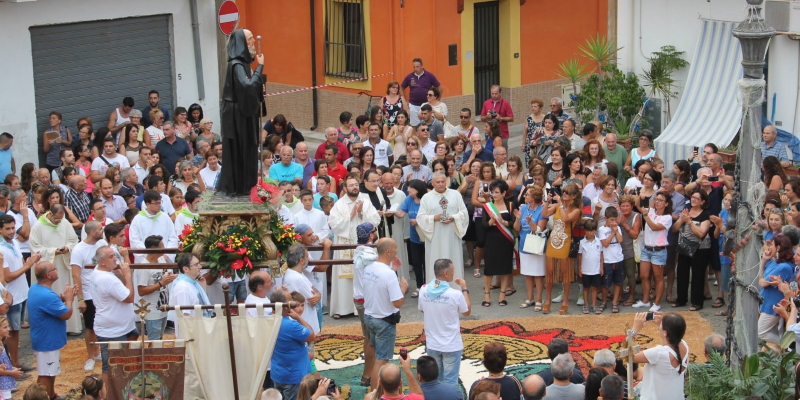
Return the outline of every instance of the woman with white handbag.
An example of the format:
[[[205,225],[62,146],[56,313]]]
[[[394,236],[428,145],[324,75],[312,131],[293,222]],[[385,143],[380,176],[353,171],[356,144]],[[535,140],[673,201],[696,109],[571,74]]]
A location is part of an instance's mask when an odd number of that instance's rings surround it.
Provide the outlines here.
[[[525,204],[515,211],[516,220],[513,227],[519,234],[520,275],[525,276],[526,283],[527,299],[518,307],[527,308],[534,305],[534,311],[538,312],[542,310],[542,294],[544,287],[544,278],[546,273],[544,252],[546,243],[546,238],[545,234],[547,222],[547,218],[542,217],[543,201],[544,191],[540,186],[530,185],[524,189]],[[534,285],[536,292],[534,303]]]

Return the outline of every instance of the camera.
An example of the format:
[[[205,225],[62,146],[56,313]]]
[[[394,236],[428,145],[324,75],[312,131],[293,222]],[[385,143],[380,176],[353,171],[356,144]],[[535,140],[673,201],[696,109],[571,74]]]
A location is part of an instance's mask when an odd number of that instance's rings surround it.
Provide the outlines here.
[[[491,110],[489,113],[489,114],[491,117],[492,118],[496,118],[497,116],[497,112],[495,110]]]
[[[332,396],[336,391],[336,385],[334,380],[332,379],[331,379],[328,386],[327,390],[327,394],[328,396]]]

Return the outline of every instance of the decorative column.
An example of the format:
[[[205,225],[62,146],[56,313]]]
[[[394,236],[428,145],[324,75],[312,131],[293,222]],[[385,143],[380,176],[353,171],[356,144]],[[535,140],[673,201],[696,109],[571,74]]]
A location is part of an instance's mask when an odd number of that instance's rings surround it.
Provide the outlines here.
[[[764,100],[765,84],[763,71],[766,53],[770,40],[776,33],[775,29],[768,26],[761,14],[763,0],[748,0],[747,17],[733,31],[733,35],[740,40],[743,58],[744,76],[739,82],[740,96],[742,102],[743,112],[736,179],[736,205],[731,209],[733,217],[729,224],[736,224],[738,242],[751,232],[750,227],[756,218],[761,206],[756,203],[760,200],[752,194],[754,186],[761,181],[761,111]],[[728,324],[728,342],[733,348],[729,359],[735,365],[739,365],[745,356],[758,351],[757,321],[759,314],[759,303],[757,282],[762,241],[754,236],[737,252],[736,263],[736,284],[731,287],[736,301],[731,310],[736,314],[734,320]]]

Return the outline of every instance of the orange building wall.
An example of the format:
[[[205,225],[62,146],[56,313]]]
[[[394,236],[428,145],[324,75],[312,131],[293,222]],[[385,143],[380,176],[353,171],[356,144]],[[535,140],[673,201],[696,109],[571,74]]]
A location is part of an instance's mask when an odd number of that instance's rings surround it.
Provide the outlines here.
[[[585,43],[586,39],[599,33],[605,37],[607,33],[608,0],[559,0],[557,8],[566,12],[560,12],[544,7],[542,2],[530,0],[520,7],[521,15],[521,81],[523,85],[559,79],[555,72],[559,64],[573,57],[584,63],[584,58],[578,56],[578,45]]]

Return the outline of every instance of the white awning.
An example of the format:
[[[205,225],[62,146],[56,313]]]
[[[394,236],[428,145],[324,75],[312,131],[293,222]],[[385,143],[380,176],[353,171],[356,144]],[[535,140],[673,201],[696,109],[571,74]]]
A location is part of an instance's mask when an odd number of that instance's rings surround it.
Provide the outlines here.
[[[737,23],[724,21],[702,20],[703,26],[698,42],[694,58],[691,62],[690,69],[683,95],[678,108],[671,122],[655,141],[655,150],[669,167],[675,160],[688,158],[694,146],[702,147],[707,143],[713,143],[721,148],[730,144],[739,130],[742,116],[742,109],[738,99],[738,81],[743,75],[741,48],[738,40],[731,33]]]

